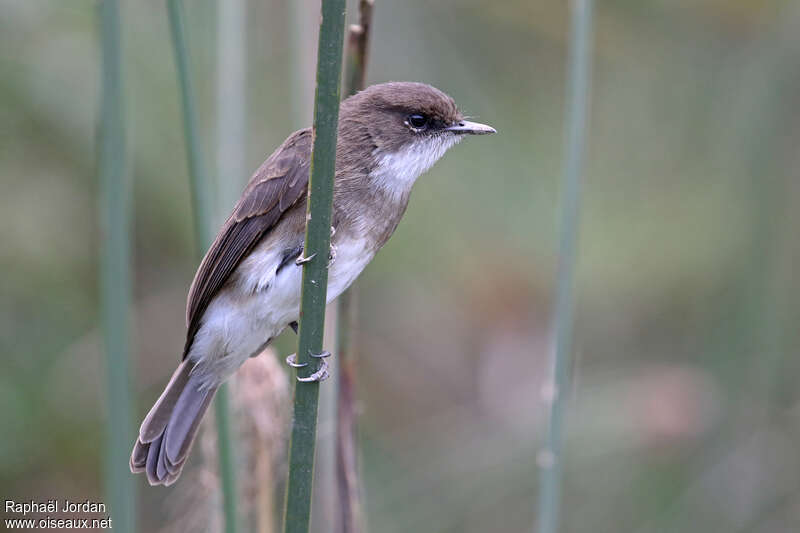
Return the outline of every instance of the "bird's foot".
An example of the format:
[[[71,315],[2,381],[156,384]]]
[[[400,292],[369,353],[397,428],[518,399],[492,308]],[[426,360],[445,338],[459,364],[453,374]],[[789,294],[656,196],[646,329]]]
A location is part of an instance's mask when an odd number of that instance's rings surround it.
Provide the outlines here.
[[[315,253],[307,257],[302,256],[304,255],[299,256],[295,261],[296,266],[297,265],[302,265],[309,262],[314,259],[314,258],[317,254]]]
[[[296,353],[293,353],[286,358],[286,361],[287,365],[293,368],[302,368],[308,365],[308,363],[298,363],[296,359]]]
[[[328,363],[323,360],[320,365],[319,369],[315,372],[309,376],[304,378],[298,376],[297,380],[304,383],[311,382],[321,382],[329,378],[330,376],[328,369]]]
[[[335,226],[330,226],[331,234],[331,240],[328,265],[329,266],[334,262],[336,255],[336,247],[332,244],[332,240],[336,232]],[[303,256],[301,251],[301,255],[295,259],[295,264],[299,266],[309,262],[314,259],[317,254],[315,253],[308,256]]]
[[[297,376],[297,380],[300,382],[321,382],[331,377],[328,370],[329,364],[324,360],[332,354],[328,351],[324,351],[319,354],[308,354],[312,357],[321,359],[319,369],[309,376],[304,378]],[[297,363],[296,354],[292,354],[286,358],[286,363],[293,368],[302,368],[308,366],[308,363]]]

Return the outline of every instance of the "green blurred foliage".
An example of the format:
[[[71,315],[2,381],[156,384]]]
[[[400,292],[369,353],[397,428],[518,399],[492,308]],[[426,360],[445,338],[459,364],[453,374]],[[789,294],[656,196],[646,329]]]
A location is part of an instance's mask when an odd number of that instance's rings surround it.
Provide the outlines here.
[[[800,224],[800,6],[788,0],[612,1],[597,3],[594,85],[579,266],[577,348],[568,422],[563,531],[785,532],[800,530],[799,296]],[[527,532],[535,520],[536,460],[545,409],[540,393],[546,373],[561,156],[566,2],[377,1],[368,80],[424,80],[450,93],[467,113],[498,128],[498,136],[464,141],[419,182],[403,224],[361,279],[361,380],[366,508],[373,532]],[[99,54],[94,1],[0,1],[0,270],[0,401],[5,439],[0,439],[0,487],[7,498],[101,497],[104,395],[97,289],[98,221],[94,135],[98,118]],[[139,416],[151,404],[179,357],[184,333],[183,304],[194,269],[188,189],[174,70],[164,5],[157,2],[124,2],[123,17],[130,176],[135,198],[135,365]],[[311,102],[297,101],[297,70],[315,67],[298,45],[317,38],[294,23],[287,2],[248,2],[247,167],[254,169],[299,124],[298,109],[311,113]],[[199,0],[185,4],[205,153],[211,160],[215,138],[216,2]],[[162,492],[142,488],[142,530],[158,530],[168,518]],[[216,176],[240,188],[248,176]],[[295,341],[290,336],[278,344],[285,352]]]

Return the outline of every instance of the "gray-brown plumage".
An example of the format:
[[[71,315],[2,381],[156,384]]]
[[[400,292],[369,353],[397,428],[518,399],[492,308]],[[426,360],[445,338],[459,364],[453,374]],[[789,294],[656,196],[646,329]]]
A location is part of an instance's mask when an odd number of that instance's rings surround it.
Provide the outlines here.
[[[187,335],[182,361],[158,401],[144,419],[129,463],[133,472],[146,472],[149,483],[171,485],[180,474],[202,417],[220,383],[226,379],[249,357],[256,354],[288,325],[299,318],[301,267],[294,262],[302,254],[305,226],[305,209],[312,143],[310,128],[293,133],[257,170],[202,261],[189,292],[187,307]],[[328,302],[345,291],[393,233],[406,208],[413,182],[466,134],[494,133],[491,127],[465,121],[451,98],[437,89],[420,83],[395,82],[373,86],[345,100],[340,107],[332,222],[336,231],[332,238],[332,260],[329,267]]]
[[[199,327],[202,316],[210,300],[228,278],[240,261],[267,231],[273,227],[282,214],[306,195],[309,174],[312,139],[310,128],[292,134],[254,174],[236,206],[203,259],[194,279],[189,292],[186,316],[188,331],[184,351],[184,359],[188,354],[193,338]]]

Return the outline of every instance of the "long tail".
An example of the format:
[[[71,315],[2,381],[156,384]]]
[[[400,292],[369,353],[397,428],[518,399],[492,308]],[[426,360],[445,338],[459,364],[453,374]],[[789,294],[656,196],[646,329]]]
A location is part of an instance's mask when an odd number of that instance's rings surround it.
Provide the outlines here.
[[[177,368],[164,391],[143,421],[130,460],[130,468],[133,473],[145,472],[150,485],[170,485],[177,480],[185,463],[200,422],[216,391],[216,387],[201,390],[199,379],[190,373],[194,365],[187,359]]]

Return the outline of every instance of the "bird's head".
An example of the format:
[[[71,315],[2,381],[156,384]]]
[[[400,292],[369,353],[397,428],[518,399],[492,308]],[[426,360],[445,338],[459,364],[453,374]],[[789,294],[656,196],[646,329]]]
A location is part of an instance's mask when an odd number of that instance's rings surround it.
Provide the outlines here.
[[[372,172],[382,185],[400,191],[408,189],[420,175],[426,171],[451,147],[468,135],[494,134],[495,129],[486,125],[466,120],[451,97],[430,85],[411,82],[390,82],[372,86],[345,100],[341,105],[339,125],[340,147],[343,141],[353,156],[368,157],[372,162]]]

